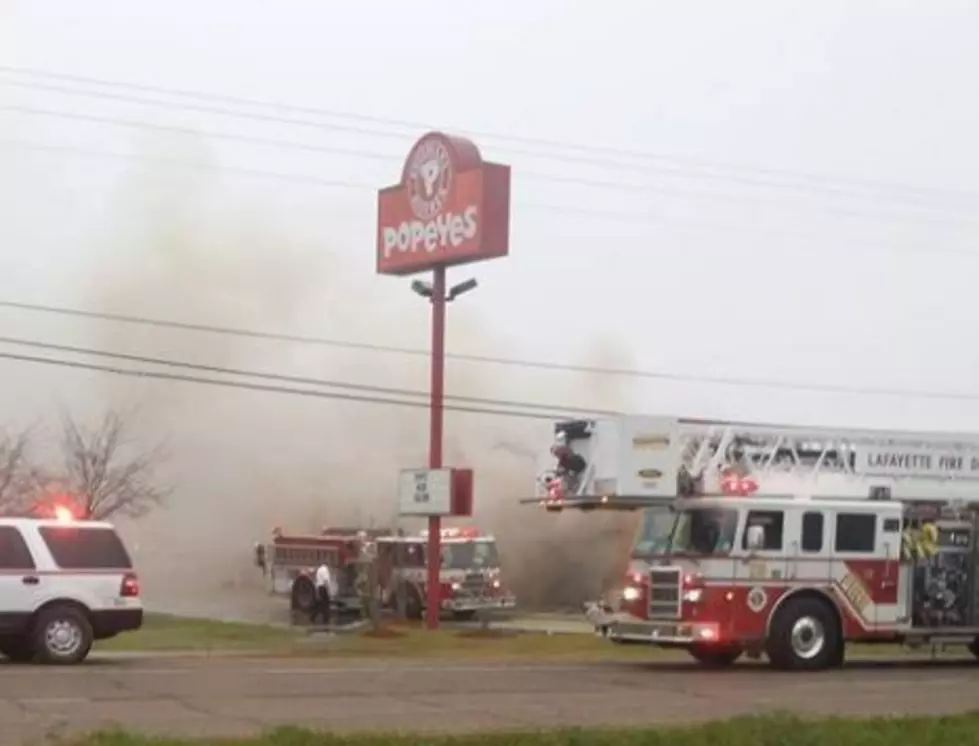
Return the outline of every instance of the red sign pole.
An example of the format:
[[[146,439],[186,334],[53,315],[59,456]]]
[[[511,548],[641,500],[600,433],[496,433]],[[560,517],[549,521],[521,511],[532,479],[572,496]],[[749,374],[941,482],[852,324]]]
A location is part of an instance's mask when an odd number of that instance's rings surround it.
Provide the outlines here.
[[[477,146],[468,139],[433,131],[422,136],[413,146],[403,165],[400,182],[378,191],[376,246],[376,269],[379,275],[409,276],[433,269],[430,301],[432,305],[432,330],[429,468],[442,469],[444,372],[444,345],[446,302],[446,267],[472,263],[509,255],[510,187],[510,166],[484,161]],[[426,627],[433,630],[438,628],[441,594],[440,579],[441,559],[440,516],[429,517]],[[430,288],[424,283],[412,283],[412,290],[427,298]],[[454,297],[475,287],[474,279],[454,288]],[[471,473],[467,483],[467,511],[471,511]],[[454,505],[452,511],[463,510]]]
[[[446,270],[444,266],[434,268],[431,299],[432,309],[432,330],[429,467],[433,469],[442,468],[444,383],[446,285]],[[426,623],[429,630],[438,629],[441,596],[440,577],[441,560],[440,541],[441,520],[439,516],[430,516],[428,528],[427,587],[427,606]]]

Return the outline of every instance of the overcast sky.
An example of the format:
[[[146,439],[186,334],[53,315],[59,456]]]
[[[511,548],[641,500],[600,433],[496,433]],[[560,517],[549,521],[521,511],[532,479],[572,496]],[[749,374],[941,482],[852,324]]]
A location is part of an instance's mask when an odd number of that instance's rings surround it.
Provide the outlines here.
[[[674,374],[955,393],[976,397],[979,236],[979,99],[974,95],[979,7],[975,2],[605,2],[462,3],[428,0],[348,3],[185,0],[0,0],[0,298],[91,306],[91,284],[116,263],[153,266],[132,225],[123,230],[130,194],[167,181],[183,208],[213,215],[242,209],[268,233],[270,250],[287,238],[338,262],[319,290],[318,265],[297,266],[308,301],[302,314],[243,314],[250,327],[421,346],[427,342],[427,310],[408,293],[405,280],[373,277],[374,186],[394,182],[410,143],[429,126],[473,135],[486,158],[513,165],[511,257],[471,268],[482,286],[452,308],[483,332],[451,336],[450,351],[480,353],[485,333],[497,354],[562,362],[589,359]],[[814,393],[779,389],[643,379],[630,388],[630,406],[651,412],[775,421],[939,429],[979,429],[979,400]],[[3,363],[12,408],[77,389],[79,373],[26,371],[21,364]],[[101,332],[3,310],[4,328],[37,338],[88,343]],[[221,278],[191,273],[173,296],[221,295]],[[228,322],[180,302],[152,308],[183,320]],[[145,103],[162,95],[120,84],[198,91],[204,98],[161,97],[169,106]],[[340,322],[329,302],[338,286],[357,288]],[[121,312],[147,309],[129,296],[102,304]],[[213,166],[201,169],[154,165],[149,156]],[[210,96],[250,98],[282,105],[249,107]],[[184,128],[226,135],[195,138],[159,128]],[[28,71],[87,77],[107,83],[28,75]]]

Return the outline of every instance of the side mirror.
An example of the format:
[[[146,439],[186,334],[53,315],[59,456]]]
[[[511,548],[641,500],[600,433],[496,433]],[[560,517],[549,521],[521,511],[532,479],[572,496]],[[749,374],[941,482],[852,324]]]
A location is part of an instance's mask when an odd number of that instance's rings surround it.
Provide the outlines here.
[[[764,526],[756,525],[747,526],[746,542],[749,550],[756,551],[763,549],[765,544],[765,530]]]
[[[266,547],[262,544],[256,544],[254,548],[254,557],[255,565],[264,571],[267,569],[266,556]]]

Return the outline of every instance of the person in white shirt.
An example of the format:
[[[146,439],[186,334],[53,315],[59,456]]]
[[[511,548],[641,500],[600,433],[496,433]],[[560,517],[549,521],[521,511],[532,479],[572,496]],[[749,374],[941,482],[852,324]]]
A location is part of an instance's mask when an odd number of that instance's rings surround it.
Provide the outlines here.
[[[316,594],[316,601],[311,616],[311,622],[315,623],[318,616],[322,616],[324,625],[330,624],[332,598],[335,594],[336,585],[331,568],[324,562],[315,570],[314,583]]]

